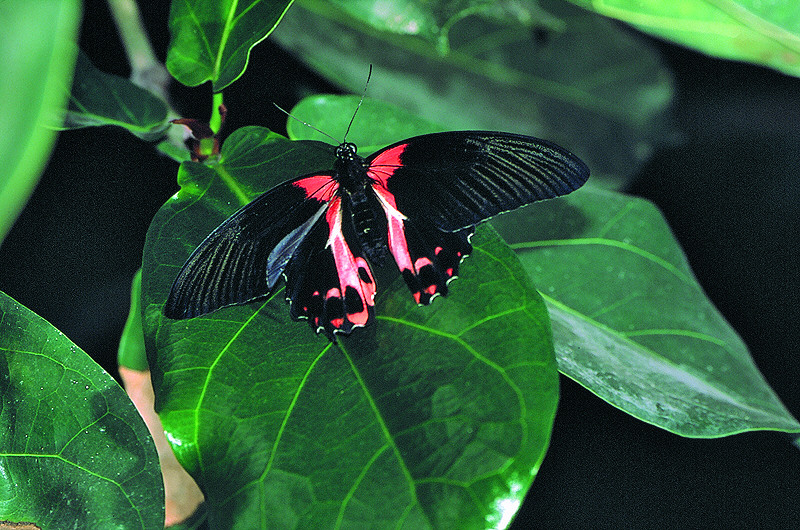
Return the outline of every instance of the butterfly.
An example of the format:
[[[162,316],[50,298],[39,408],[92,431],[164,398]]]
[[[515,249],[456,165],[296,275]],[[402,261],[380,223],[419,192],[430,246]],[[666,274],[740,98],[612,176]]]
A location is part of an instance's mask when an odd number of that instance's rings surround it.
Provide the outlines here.
[[[335,334],[347,334],[372,322],[377,288],[372,268],[395,263],[417,304],[428,305],[435,296],[448,294],[448,282],[457,276],[459,264],[472,250],[470,239],[477,224],[499,214],[534,202],[568,194],[586,183],[590,171],[579,158],[553,143],[528,136],[502,132],[462,131],[427,134],[406,139],[384,148],[363,159],[354,144],[345,141],[338,146],[332,170],[315,172],[284,182],[255,198],[214,229],[189,257],[175,279],[164,308],[165,315],[173,320],[197,317],[227,306],[246,303],[275,294],[285,279],[285,293],[293,320],[307,319],[315,331],[335,340]]]

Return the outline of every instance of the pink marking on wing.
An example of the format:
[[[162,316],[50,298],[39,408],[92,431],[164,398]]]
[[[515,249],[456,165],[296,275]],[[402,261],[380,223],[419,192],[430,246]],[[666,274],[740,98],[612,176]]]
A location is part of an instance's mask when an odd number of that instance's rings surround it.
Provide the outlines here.
[[[313,176],[302,178],[292,183],[293,186],[303,189],[307,198],[312,198],[322,202],[328,202],[335,194],[338,190],[339,184],[329,175],[313,175]]]
[[[414,266],[417,271],[421,270],[423,267],[428,266],[432,266],[433,265],[431,261],[431,260],[424,256],[419,258],[415,261]]]
[[[376,291],[376,286],[374,278],[368,264],[363,258],[354,256],[344,237],[342,230],[342,220],[341,201],[340,197],[334,197],[331,201],[325,217],[329,227],[329,238],[327,243],[333,254],[340,284],[340,289],[333,288],[328,292],[337,291],[336,297],[340,297],[347,292],[347,287],[352,287],[357,291],[363,303],[363,310],[356,313],[347,314],[346,318],[355,325],[365,326],[369,319],[369,307],[374,305],[374,298]],[[358,268],[365,268],[369,282],[362,281]],[[335,328],[341,327],[342,323],[338,324],[332,322]]]
[[[443,247],[439,246],[437,246],[434,251],[435,255],[438,255],[443,249]]]
[[[341,297],[341,293],[339,289],[335,287],[330,289],[329,289],[325,297],[326,299],[331,298],[339,298]]]
[[[426,292],[431,295],[435,294],[437,291],[437,285],[433,284],[426,288],[425,291]]]
[[[401,156],[409,144],[401,144],[387,150],[380,154],[371,162],[367,172],[374,182],[387,189],[387,182],[398,168],[402,167]],[[392,197],[391,204],[394,205],[394,200]]]

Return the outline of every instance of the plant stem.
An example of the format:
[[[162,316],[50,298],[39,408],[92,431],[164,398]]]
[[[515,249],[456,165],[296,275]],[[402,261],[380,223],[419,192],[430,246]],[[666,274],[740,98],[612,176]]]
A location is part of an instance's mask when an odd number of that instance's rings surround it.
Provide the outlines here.
[[[163,64],[159,62],[150,43],[145,30],[138,6],[135,0],[108,0],[108,4],[117,26],[131,66],[131,82],[157,95],[168,102],[167,88],[170,80],[170,76]]]
[[[211,129],[215,134],[219,133],[222,123],[221,107],[223,104],[223,92],[218,92],[213,94],[213,99],[211,116],[209,125]]]
[[[131,73],[130,78],[133,83],[154,94],[167,103],[169,120],[180,116],[172,107],[169,100],[168,88],[171,77],[164,65],[157,58],[147,35],[136,0],[107,0],[111,12],[116,24],[131,67]],[[185,150],[183,131],[181,127],[172,127],[167,130],[167,141],[174,146],[181,152]],[[177,160],[176,156],[168,155]]]

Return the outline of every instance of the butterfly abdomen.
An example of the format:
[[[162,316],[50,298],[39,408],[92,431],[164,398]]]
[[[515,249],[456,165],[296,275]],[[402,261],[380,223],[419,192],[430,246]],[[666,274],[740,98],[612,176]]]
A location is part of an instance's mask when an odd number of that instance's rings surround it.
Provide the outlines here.
[[[348,205],[351,215],[353,231],[367,258],[376,265],[383,266],[387,261],[389,254],[387,234],[388,228],[386,216],[379,202],[370,189],[366,187],[356,193],[348,194],[349,198]]]

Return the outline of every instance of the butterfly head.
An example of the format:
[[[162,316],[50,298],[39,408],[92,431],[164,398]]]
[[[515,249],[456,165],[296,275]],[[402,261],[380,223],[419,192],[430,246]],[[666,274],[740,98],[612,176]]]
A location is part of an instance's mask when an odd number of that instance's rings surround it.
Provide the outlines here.
[[[351,161],[356,160],[357,156],[357,146],[353,143],[349,142],[345,142],[340,144],[337,148],[335,152],[337,159],[344,161]]]

